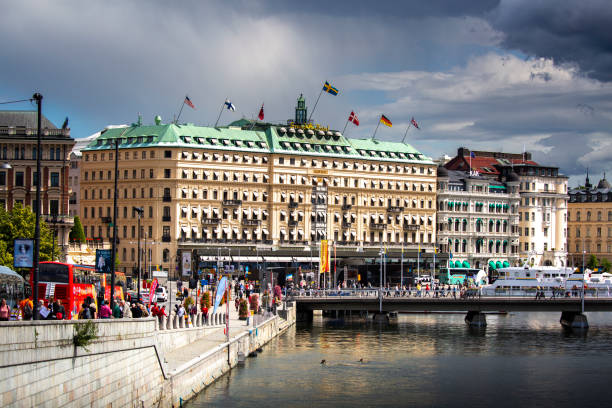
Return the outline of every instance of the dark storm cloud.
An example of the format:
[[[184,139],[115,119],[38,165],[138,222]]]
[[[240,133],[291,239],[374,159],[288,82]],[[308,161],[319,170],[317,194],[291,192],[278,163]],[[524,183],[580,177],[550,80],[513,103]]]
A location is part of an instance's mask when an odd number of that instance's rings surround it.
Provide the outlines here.
[[[493,27],[503,32],[506,36],[501,45],[510,49],[515,49],[531,56],[553,58],[556,63],[576,63],[582,71],[593,78],[603,81],[612,81],[612,3],[608,0],[502,0],[499,6],[489,14],[489,20]]]
[[[437,0],[419,1],[389,1],[373,2],[369,0],[336,1],[322,0],[315,0],[296,3],[283,0],[274,0],[257,3],[252,7],[263,12],[298,14],[308,13],[340,18],[351,17],[382,17],[405,18],[480,16],[498,6],[500,0],[481,0],[459,1]]]

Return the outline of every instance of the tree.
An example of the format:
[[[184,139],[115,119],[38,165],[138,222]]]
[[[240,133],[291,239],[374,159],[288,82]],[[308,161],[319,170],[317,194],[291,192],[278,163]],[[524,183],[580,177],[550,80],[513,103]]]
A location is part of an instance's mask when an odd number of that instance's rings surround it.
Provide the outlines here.
[[[599,263],[597,257],[593,254],[591,254],[588,259],[586,266],[587,268],[592,270],[596,268],[597,267]]]
[[[20,204],[16,204],[10,212],[0,207],[0,264],[13,269],[14,239],[19,238],[25,238],[34,239],[35,231],[35,215],[29,207],[23,208]],[[45,223],[41,218],[40,223],[40,261],[47,261],[51,260],[52,250],[52,233]]]
[[[607,259],[606,258],[602,258],[600,263],[600,267],[606,272],[609,272],[611,267],[612,267],[612,263]]]
[[[75,216],[74,219],[74,225],[69,235],[70,240],[75,241],[80,243],[84,243],[86,239],[83,227],[80,221],[80,220],[79,216]]]

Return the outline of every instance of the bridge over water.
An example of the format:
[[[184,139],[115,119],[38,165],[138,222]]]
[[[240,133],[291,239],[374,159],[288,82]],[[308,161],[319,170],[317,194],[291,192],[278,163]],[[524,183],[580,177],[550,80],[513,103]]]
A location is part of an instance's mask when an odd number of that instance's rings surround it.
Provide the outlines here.
[[[418,296],[415,291],[382,291],[375,290],[335,290],[294,293],[289,297],[296,301],[298,313],[319,314],[324,311],[363,312],[372,313],[375,317],[386,316],[391,312],[466,312],[466,323],[479,326],[487,325],[483,312],[510,311],[523,312],[561,312],[561,324],[573,327],[589,327],[584,312],[612,311],[612,297],[600,293],[592,292],[583,298],[581,292],[576,296],[552,298],[552,294],[548,292],[545,297],[536,299],[534,295],[503,294],[499,296],[483,296],[476,290],[464,297],[448,295],[440,296],[433,294],[429,296]]]

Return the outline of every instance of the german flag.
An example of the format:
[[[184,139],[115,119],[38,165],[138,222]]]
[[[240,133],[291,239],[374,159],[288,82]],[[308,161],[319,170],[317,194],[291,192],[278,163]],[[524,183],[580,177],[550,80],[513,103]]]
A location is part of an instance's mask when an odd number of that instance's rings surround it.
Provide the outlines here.
[[[389,127],[392,127],[392,123],[388,118],[383,115],[381,115],[380,122]]]

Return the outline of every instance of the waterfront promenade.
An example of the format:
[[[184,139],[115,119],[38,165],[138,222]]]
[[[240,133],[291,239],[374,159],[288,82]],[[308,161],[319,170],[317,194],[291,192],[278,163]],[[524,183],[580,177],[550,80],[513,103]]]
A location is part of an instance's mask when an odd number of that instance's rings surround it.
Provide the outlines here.
[[[73,407],[144,406],[177,407],[236,366],[243,359],[283,332],[295,322],[295,307],[280,308],[277,315],[269,314],[259,317],[254,325],[246,326],[246,322],[239,320],[235,309],[230,305],[230,337],[228,341],[224,332],[225,325],[219,315],[208,324],[170,326],[160,325],[156,318],[83,320],[79,321],[30,321],[0,322],[0,334],[4,337],[0,349],[0,367],[5,375],[0,379],[0,407],[40,406],[53,407],[62,406]],[[75,346],[76,328],[92,322],[95,326],[96,338],[86,345]],[[216,313],[225,312],[224,307]]]

